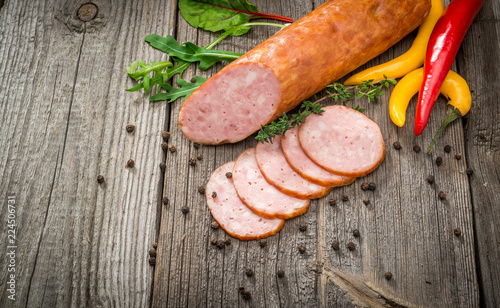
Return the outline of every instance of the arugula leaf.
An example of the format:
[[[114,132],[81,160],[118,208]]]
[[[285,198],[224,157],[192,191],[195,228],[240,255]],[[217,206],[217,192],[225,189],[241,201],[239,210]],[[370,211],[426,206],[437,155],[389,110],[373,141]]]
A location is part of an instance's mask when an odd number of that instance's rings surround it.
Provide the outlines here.
[[[210,50],[196,45],[190,42],[185,43],[183,47],[171,36],[164,37],[154,34],[146,36],[145,41],[151,44],[151,46],[168,54],[169,56],[178,58],[184,61],[191,62],[200,62],[200,70],[204,71],[206,70],[216,63],[224,60],[231,62],[238,58],[243,54],[234,52],[215,50]]]
[[[167,68],[164,72],[160,74],[156,74],[153,78],[149,78],[147,81],[145,80],[133,87],[125,90],[129,92],[134,92],[144,88],[145,93],[148,94],[151,87],[163,83],[165,83],[173,77],[174,75],[179,74],[180,78],[182,77],[182,73],[188,68],[191,63],[187,62],[177,59],[175,59],[176,65],[173,67]],[[135,64],[132,63],[131,67]],[[157,89],[160,90],[161,88]],[[128,67],[127,70],[128,72]]]
[[[169,61],[157,62],[153,62],[149,65],[146,64],[144,60],[139,63],[135,60],[126,70],[130,77],[136,80],[139,80],[144,78],[152,72],[159,74],[164,69],[167,67],[171,67],[174,65]],[[137,71],[137,69],[139,66],[141,70]]]
[[[160,101],[168,100],[169,103],[174,102],[177,98],[183,97],[182,101],[184,101],[188,96],[202,85],[207,79],[198,76],[194,76],[194,82],[191,83],[182,79],[176,79],[177,84],[179,84],[180,88],[176,88],[169,84],[161,84],[160,86],[168,92],[166,93],[159,93],[149,98],[149,100],[153,102]]]

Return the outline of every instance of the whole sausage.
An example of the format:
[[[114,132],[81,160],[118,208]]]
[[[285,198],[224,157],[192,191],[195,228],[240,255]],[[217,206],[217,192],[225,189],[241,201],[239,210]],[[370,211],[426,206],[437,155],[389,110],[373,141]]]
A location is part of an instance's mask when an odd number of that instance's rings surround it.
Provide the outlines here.
[[[195,142],[207,144],[233,143],[244,139],[283,113],[290,110],[329,84],[382,53],[420,25],[430,9],[430,0],[330,0],[257,46],[221,70],[190,95],[181,108],[178,118],[179,127],[185,137]]]

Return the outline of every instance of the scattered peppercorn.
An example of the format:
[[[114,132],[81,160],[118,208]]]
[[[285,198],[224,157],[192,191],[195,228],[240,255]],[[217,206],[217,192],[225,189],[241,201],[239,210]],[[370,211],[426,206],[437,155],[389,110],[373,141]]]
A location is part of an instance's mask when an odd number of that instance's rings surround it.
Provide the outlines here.
[[[152,246],[155,250],[158,246],[157,242],[154,242],[152,245]]]
[[[242,294],[242,298],[245,300],[250,300],[251,298],[251,293],[248,291],[242,291],[241,294]]]
[[[164,205],[168,205],[169,201],[168,197],[163,197],[162,201]]]
[[[165,150],[169,149],[169,146],[167,142],[162,142],[161,146],[162,150],[167,151]]]
[[[483,133],[479,133],[479,137],[481,140],[485,140],[486,138],[485,134]]]
[[[225,174],[226,178],[232,178],[232,173],[230,172],[228,172]]]
[[[353,242],[349,242],[347,245],[347,248],[351,251],[355,250],[356,246]]]
[[[245,273],[247,277],[251,277],[255,274],[254,273],[253,269],[249,268],[247,269],[246,269]]]
[[[302,254],[306,252],[306,247],[303,245],[299,245],[298,248],[299,252]]]
[[[376,189],[376,184],[372,182],[370,183],[369,184],[368,190],[373,191]]]
[[[225,238],[224,240],[224,244],[227,246],[231,245],[231,240],[229,238]]]
[[[196,80],[193,76],[190,80],[190,83],[195,83],[196,81]]]
[[[149,251],[149,255],[152,257],[156,257],[156,253],[157,254],[155,249],[150,249]]]
[[[369,186],[370,185],[366,182],[363,182],[361,185],[361,189],[366,191],[367,189],[368,191]]]
[[[307,230],[307,224],[303,223],[299,225],[299,231],[304,232]]]
[[[172,145],[168,147],[169,151],[173,153],[174,152],[176,152],[177,148],[173,145]]]
[[[393,147],[397,150],[403,149],[402,148],[402,146],[399,141],[397,141],[393,143]]]
[[[443,161],[442,157],[437,157],[436,160],[436,165],[439,166],[441,165]]]
[[[217,243],[218,242],[216,238],[212,238],[210,242],[212,245],[216,245]]]
[[[183,214],[187,214],[190,210],[188,206],[184,205],[185,206],[182,206],[181,210]]]
[[[204,186],[200,186],[198,187],[198,191],[200,194],[204,194],[205,192],[205,187]]]
[[[435,177],[433,175],[429,175],[427,179],[427,182],[430,184],[434,184],[435,180]]]
[[[370,200],[367,198],[365,199],[363,199],[363,203],[366,205],[369,205],[370,204]]]
[[[218,222],[215,221],[211,223],[211,228],[214,229],[218,229],[219,227],[219,226]]]
[[[196,164],[196,159],[194,158],[190,158],[189,161],[189,165],[191,166],[195,166]]]
[[[154,266],[156,262],[156,258],[154,257],[150,257],[149,260],[149,264],[152,266]]]
[[[104,177],[102,175],[98,175],[97,178],[97,182],[100,184],[104,182]]]
[[[129,134],[130,133],[134,132],[135,128],[135,125],[131,124],[130,124],[126,126],[126,130]]]
[[[266,247],[267,245],[267,240],[263,239],[262,238],[259,242],[259,246],[262,248]]]
[[[469,176],[473,174],[473,170],[471,168],[467,168],[466,170],[466,174],[469,175]]]
[[[329,201],[329,205],[331,206],[335,206],[336,204],[336,199],[335,198],[331,198]]]
[[[239,287],[238,292],[241,293],[245,291],[245,288],[243,287]]]
[[[225,247],[225,245],[223,241],[219,240],[218,240],[216,244],[217,246],[217,248],[221,249]]]
[[[200,144],[195,142],[193,144],[194,148],[198,149],[200,146]]]
[[[197,157],[198,160],[202,160],[203,159],[203,155],[202,154],[198,154]]]
[[[456,153],[455,156],[456,159],[459,160],[462,158],[462,154],[460,153]]]
[[[212,192],[212,198],[216,198],[217,197],[217,193],[215,192],[216,191]]]
[[[343,195],[342,197],[342,201],[348,201],[349,199],[350,198],[346,195]]]
[[[161,162],[160,165],[159,164],[161,170],[164,171],[166,168],[166,163],[165,162]]]
[[[461,234],[461,229],[460,228],[456,228],[454,231],[454,233],[456,236],[460,236]]]
[[[356,239],[357,238],[360,236],[360,231],[358,229],[354,229],[353,231],[353,235]]]
[[[391,280],[393,275],[392,274],[391,272],[387,272],[385,273],[385,277],[387,280]]]
[[[438,196],[441,200],[445,200],[446,199],[446,195],[442,190],[438,195]]]
[[[161,134],[162,139],[165,141],[167,141],[170,137],[170,132],[166,131],[163,131]]]
[[[446,145],[444,148],[444,152],[449,153],[451,152],[451,146],[450,145]]]
[[[286,273],[282,270],[278,270],[277,274],[279,278],[283,278],[285,274]]]
[[[421,147],[417,145],[416,144],[413,148],[413,150],[415,153],[419,153],[421,151]]]
[[[126,164],[126,167],[129,168],[133,168],[135,165],[135,163],[133,159],[129,159]]]
[[[338,240],[334,240],[333,242],[332,240],[331,246],[333,250],[339,250],[340,246],[340,244]]]

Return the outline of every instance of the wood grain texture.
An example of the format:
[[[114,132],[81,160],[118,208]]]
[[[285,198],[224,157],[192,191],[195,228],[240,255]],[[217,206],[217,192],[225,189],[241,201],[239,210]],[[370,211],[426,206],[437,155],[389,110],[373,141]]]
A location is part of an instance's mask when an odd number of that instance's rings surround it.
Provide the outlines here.
[[[156,238],[156,218],[158,197],[161,193],[159,164],[162,158],[160,134],[165,120],[166,104],[150,104],[142,93],[128,93],[123,90],[134,84],[126,76],[125,67],[138,58],[160,58],[163,54],[145,47],[144,36],[169,26],[173,29],[175,7],[166,2],[162,4],[102,1],[98,3],[99,11],[97,18],[85,24],[76,18],[76,11],[82,3],[78,1],[7,1],[0,17],[2,31],[0,93],[2,100],[0,116],[4,125],[0,136],[2,143],[0,169],[3,175],[0,186],[2,198],[14,193],[18,205],[17,276],[17,299],[14,303],[6,299],[6,258],[0,259],[2,283],[0,306],[5,307],[100,307],[105,306],[130,307],[144,307],[150,304],[153,270],[148,263],[148,251]],[[2,223],[1,243],[3,252],[6,244],[6,225]],[[129,135],[124,128],[129,122],[136,125],[135,133]],[[135,159],[135,168],[124,168],[128,159]],[[104,175],[105,182],[99,186],[96,180],[98,174]],[[7,204],[2,202],[2,218]]]

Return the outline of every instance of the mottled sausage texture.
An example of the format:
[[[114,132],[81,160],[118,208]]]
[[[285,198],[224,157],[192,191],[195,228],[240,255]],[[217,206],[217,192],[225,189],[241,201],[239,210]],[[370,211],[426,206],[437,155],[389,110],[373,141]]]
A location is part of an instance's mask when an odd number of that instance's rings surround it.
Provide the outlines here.
[[[430,9],[430,0],[331,0],[266,40],[221,70],[190,95],[181,108],[178,120],[180,129],[186,138],[199,143],[210,144],[233,143],[242,140],[285,112],[289,111],[301,102],[324,88],[328,84],[336,80],[385,51],[421,24]]]

